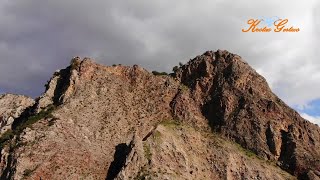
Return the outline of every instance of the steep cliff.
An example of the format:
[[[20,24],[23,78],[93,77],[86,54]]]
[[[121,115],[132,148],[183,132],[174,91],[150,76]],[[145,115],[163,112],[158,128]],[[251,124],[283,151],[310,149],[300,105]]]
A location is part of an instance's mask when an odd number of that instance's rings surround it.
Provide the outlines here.
[[[0,135],[3,135],[6,131],[11,129],[12,124],[14,121],[14,119],[18,118],[27,108],[32,106],[34,104],[34,100],[28,97],[20,95],[9,94],[0,95]]]
[[[238,56],[226,51],[219,50],[215,52],[209,51],[195,58],[170,75],[155,75],[136,65],[132,67],[122,66],[102,66],[89,59],[74,58],[70,66],[55,73],[46,86],[46,92],[36,100],[35,104],[24,111],[19,117],[15,117],[10,138],[4,139],[1,143],[1,178],[8,179],[146,179],[287,179],[301,178],[310,179],[319,179],[320,163],[320,131],[319,127],[303,119],[271,92],[264,78],[258,74]]]
[[[289,107],[275,95],[271,91],[265,79],[252,69],[248,64],[241,60],[241,57],[225,51],[218,51],[216,52],[207,52],[203,55],[196,58],[180,68],[176,74],[177,78],[184,84],[190,87],[192,90],[191,96],[195,99],[209,123],[214,130],[237,142],[246,148],[251,150],[261,157],[278,161],[282,168],[295,175],[299,175],[311,170],[320,171],[320,130],[318,126],[307,121],[301,118],[299,114]]]

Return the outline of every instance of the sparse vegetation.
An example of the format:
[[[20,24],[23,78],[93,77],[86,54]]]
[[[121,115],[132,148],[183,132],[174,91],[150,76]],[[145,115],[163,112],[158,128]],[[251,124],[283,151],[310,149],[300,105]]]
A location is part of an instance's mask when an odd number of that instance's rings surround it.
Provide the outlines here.
[[[175,74],[179,69],[180,68],[184,65],[183,64],[182,62],[179,62],[179,66],[174,66],[172,70]]]
[[[138,175],[133,179],[136,180],[151,180],[150,174],[145,165],[144,167],[142,167],[138,173]]]
[[[175,74],[178,70],[180,68],[178,66],[174,66],[172,70]]]
[[[156,130],[153,134],[153,138],[156,139],[160,139],[161,137],[161,133],[160,132]]]
[[[35,123],[42,119],[51,119],[55,117],[52,115],[52,111],[56,108],[54,107],[56,106],[52,105],[50,106],[45,110],[43,110],[37,114],[28,118],[26,121],[21,124],[16,128],[15,133],[16,131],[20,132],[27,127],[30,127]]]
[[[162,134],[157,130],[155,130],[152,135],[152,137],[157,146],[156,145],[156,149],[160,143],[161,144],[163,142],[161,138]]]
[[[14,134],[12,130],[7,130],[0,138],[0,148],[2,148],[6,143],[6,142],[14,137]]]
[[[80,66],[81,61],[80,61],[78,57],[74,58],[73,58],[70,63],[70,66],[72,70],[74,69],[78,69]]]
[[[179,88],[180,89],[183,91],[188,91],[190,89],[186,86],[187,85],[181,84]]]
[[[23,176],[28,177],[31,175],[32,175],[32,174],[34,170],[28,169],[26,169],[25,171],[24,169]]]
[[[162,75],[168,75],[168,73],[164,72],[152,71],[152,74],[157,75],[155,76]]]
[[[2,148],[9,140],[13,139],[14,136],[19,136],[20,134],[25,128],[30,127],[35,123],[42,119],[53,119],[54,117],[52,114],[53,111],[56,107],[54,105],[50,105],[46,110],[43,110],[37,114],[34,115],[29,117],[26,119],[22,119],[22,122],[16,126],[13,130],[7,130],[0,138],[0,148]],[[15,147],[15,145],[12,146]]]
[[[150,146],[148,144],[144,144],[143,146],[144,152],[144,154],[146,158],[148,161],[149,163],[151,161],[152,155]]]
[[[50,126],[54,125],[54,124],[56,120],[56,118],[52,118],[52,119],[48,121],[48,126]]]
[[[253,151],[243,148],[240,144],[236,143],[235,143],[240,151],[244,152],[248,157],[256,157],[260,159],[261,158],[257,156]]]
[[[174,127],[179,126],[182,124],[178,121],[180,120],[165,120],[159,123],[162,125],[168,127]]]

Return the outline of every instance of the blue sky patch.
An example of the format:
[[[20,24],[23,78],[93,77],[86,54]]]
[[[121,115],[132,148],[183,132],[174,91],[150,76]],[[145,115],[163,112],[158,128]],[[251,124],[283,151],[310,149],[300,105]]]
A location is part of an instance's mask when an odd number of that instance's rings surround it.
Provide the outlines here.
[[[320,99],[316,99],[318,100],[315,100],[310,103],[305,107],[302,109],[297,107],[293,107],[296,109],[300,112],[302,112],[312,116],[320,116]]]

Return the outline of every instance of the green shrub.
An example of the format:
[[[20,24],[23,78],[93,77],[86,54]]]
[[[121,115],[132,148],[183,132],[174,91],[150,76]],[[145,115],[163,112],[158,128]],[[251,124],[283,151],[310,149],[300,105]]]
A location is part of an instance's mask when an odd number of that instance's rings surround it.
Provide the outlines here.
[[[155,76],[162,75],[168,75],[168,73],[164,72],[152,71],[152,74],[157,75]]]
[[[39,113],[32,116],[28,117],[28,119],[17,127],[16,129],[19,133],[20,132],[27,127],[32,127],[30,126],[42,119],[47,119],[54,118],[54,115],[53,117],[52,112],[55,108],[56,107],[52,105],[50,106],[45,110],[40,111]]]
[[[174,66],[172,70],[175,74],[179,69],[179,67],[178,66]]]
[[[2,146],[5,145],[6,142],[14,137],[14,132],[10,129],[6,131],[0,138],[0,148],[4,147]]]

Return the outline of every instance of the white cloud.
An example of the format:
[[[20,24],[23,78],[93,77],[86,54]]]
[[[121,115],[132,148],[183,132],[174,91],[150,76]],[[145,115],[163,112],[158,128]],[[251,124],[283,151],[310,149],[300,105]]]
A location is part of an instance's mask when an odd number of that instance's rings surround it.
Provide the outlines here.
[[[170,71],[172,67],[180,61],[185,62],[191,58],[208,50],[225,49],[240,55],[266,78],[274,91],[291,106],[305,106],[312,100],[320,98],[320,62],[318,58],[320,54],[318,50],[320,35],[320,4],[315,1],[301,1],[285,0],[280,2],[276,0],[266,1],[245,0],[233,1],[229,0],[221,1],[200,0],[195,2],[178,0],[173,2],[168,0],[140,0],[133,2],[129,0],[120,1],[84,0],[57,0],[53,1],[33,0],[18,0],[14,1],[0,1],[0,86],[7,91],[37,95],[43,90],[43,85],[55,69],[61,68],[67,65],[71,57],[78,55],[96,57],[100,63],[109,64],[139,64],[151,70]],[[272,16],[287,17],[292,25],[300,27],[301,31],[297,33],[242,33],[241,29],[245,27],[248,17]]]
[[[320,116],[312,116],[305,113],[302,113],[300,114],[301,116],[302,117],[307,120],[308,120],[313,123],[320,125]]]

